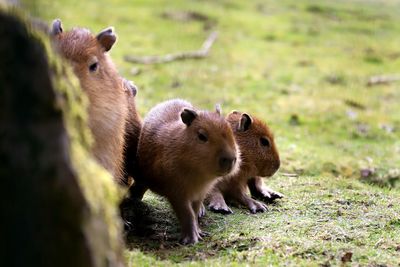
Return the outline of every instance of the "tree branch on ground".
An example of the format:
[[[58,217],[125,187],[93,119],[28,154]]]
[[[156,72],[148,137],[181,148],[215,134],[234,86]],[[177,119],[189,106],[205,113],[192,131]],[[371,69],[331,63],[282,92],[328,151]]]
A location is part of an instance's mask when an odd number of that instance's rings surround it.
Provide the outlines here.
[[[400,76],[398,75],[377,75],[379,76],[374,76],[370,77],[367,83],[367,86],[371,86],[383,84],[388,84],[393,82],[400,81]]]
[[[207,57],[210,50],[218,35],[218,33],[214,31],[208,37],[204,42],[202,46],[199,50],[182,52],[168,54],[161,56],[144,56],[142,57],[129,55],[125,56],[125,61],[133,63],[146,64],[157,64],[168,63],[174,61],[190,59],[198,59]]]

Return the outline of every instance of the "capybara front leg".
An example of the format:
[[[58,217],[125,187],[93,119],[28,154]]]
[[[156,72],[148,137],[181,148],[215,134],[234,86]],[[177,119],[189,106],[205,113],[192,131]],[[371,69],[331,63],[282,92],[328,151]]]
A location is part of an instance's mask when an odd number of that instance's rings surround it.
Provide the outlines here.
[[[241,204],[245,206],[249,209],[251,213],[263,212],[267,211],[267,208],[265,204],[256,200],[252,199],[251,197],[246,194],[245,190],[240,190],[231,195],[233,196],[232,197]]]
[[[206,213],[204,205],[202,201],[193,201],[192,204],[193,209],[195,214],[197,214],[198,219],[203,218],[201,217],[205,216],[205,211]]]
[[[220,190],[218,188],[214,188],[209,194],[207,198],[208,206],[209,209],[214,212],[224,214],[232,214],[233,212],[228,206],[225,201],[224,197]]]
[[[248,184],[249,189],[252,197],[263,201],[269,203],[273,202],[276,199],[282,198],[285,196],[284,195],[269,188],[264,185],[261,177],[253,177],[249,179]]]
[[[199,240],[198,225],[197,221],[196,216],[193,210],[192,204],[190,201],[179,199],[170,200],[172,206],[175,212],[180,223],[181,229],[181,236],[180,243],[184,245],[193,244],[197,243]]]
[[[200,227],[199,220],[199,219],[205,215],[205,208],[203,204],[203,201],[198,201],[198,200],[192,202],[192,206],[194,211],[195,216],[197,213],[197,223],[198,228],[197,228],[199,236],[199,239],[202,239],[202,237],[208,236],[208,233],[202,231]]]

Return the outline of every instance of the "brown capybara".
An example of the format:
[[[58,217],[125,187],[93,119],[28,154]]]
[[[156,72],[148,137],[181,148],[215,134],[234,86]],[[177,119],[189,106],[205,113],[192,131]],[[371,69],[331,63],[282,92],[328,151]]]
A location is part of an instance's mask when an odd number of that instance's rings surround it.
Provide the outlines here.
[[[198,217],[205,195],[217,180],[217,177],[231,174],[238,170],[238,149],[231,129],[229,124],[218,110],[214,112],[196,110],[189,102],[178,99],[174,99],[156,105],[144,119],[139,141],[137,157],[140,174],[135,181],[131,192],[133,198],[142,199],[144,193],[148,189],[167,198],[176,214],[181,226],[181,244],[192,244],[198,242],[202,234],[198,224]]]
[[[124,181],[127,185],[131,185],[136,173],[137,169],[137,165],[136,156],[139,137],[142,125],[142,121],[140,116],[137,111],[135,101],[135,97],[137,93],[137,87],[130,81],[124,79],[124,85],[126,92],[128,103],[128,116],[125,131],[124,171],[125,176]]]
[[[253,213],[266,211],[266,207],[264,203],[258,201],[253,198],[257,198],[269,202],[277,198],[283,197],[283,195],[264,186],[261,177],[268,177],[273,175],[280,167],[280,160],[277,148],[275,144],[273,134],[265,123],[257,118],[244,113],[233,111],[227,117],[234,133],[235,138],[241,153],[241,162],[240,169],[235,175],[221,179],[218,182],[213,188],[207,197],[208,207],[212,210],[216,212],[227,214],[233,212],[226,203],[225,199],[235,201],[247,207]],[[246,195],[249,187],[252,198]]]
[[[124,170],[124,166],[125,138],[133,138],[126,132],[134,125],[133,121],[137,120],[140,126],[140,118],[135,115],[136,111],[132,89],[126,80],[119,75],[107,52],[111,49],[117,39],[112,28],[107,28],[95,36],[88,29],[80,28],[75,28],[69,31],[64,32],[62,28],[61,21],[57,19],[53,23],[50,33],[54,47],[64,58],[68,60],[80,82],[82,88],[86,93],[89,99],[88,114],[88,123],[94,137],[94,144],[92,148],[92,152],[100,164],[111,173],[119,184],[126,184]],[[134,131],[132,135],[136,134]]]

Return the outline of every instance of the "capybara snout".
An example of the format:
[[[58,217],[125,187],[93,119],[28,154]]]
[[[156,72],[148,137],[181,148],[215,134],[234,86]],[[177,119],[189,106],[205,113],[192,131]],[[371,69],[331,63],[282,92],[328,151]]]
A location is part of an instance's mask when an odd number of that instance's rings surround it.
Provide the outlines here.
[[[279,158],[277,159],[273,162],[273,166],[270,168],[266,168],[264,172],[264,175],[262,175],[268,177],[272,176],[279,170],[280,166],[280,160]]]
[[[235,165],[237,159],[236,157],[236,153],[233,152],[235,151],[225,151],[220,154],[219,161],[220,174],[223,175],[225,175],[231,172],[233,169]]]
[[[202,166],[202,172],[206,172],[205,167],[207,165],[207,172],[212,173],[217,176],[228,175],[236,171],[239,167],[239,149],[237,145],[232,131],[226,119],[217,112],[211,112],[197,111],[194,116],[185,109],[181,114],[182,121],[187,125],[186,131],[188,135],[187,144],[184,144],[191,150],[187,152],[191,154],[190,159],[191,164]]]

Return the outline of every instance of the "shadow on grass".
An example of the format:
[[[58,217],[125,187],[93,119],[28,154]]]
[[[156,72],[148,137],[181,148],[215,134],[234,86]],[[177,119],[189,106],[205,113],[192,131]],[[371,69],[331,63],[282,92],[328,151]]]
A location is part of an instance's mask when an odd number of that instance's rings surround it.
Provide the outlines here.
[[[121,214],[125,221],[125,235],[128,248],[137,248],[144,251],[152,251],[163,248],[173,248],[178,246],[179,234],[179,227],[178,222],[174,216],[172,210],[165,206],[159,207],[155,207],[155,206],[142,201],[132,200],[121,205]]]
[[[184,246],[179,243],[180,233],[180,228],[179,223],[172,209],[163,201],[159,201],[161,197],[156,197],[156,202],[152,200],[139,201],[137,200],[127,202],[121,205],[121,214],[125,221],[128,222],[125,228],[125,239],[126,245],[129,250],[137,249],[146,254],[157,257],[160,260],[169,260],[177,263],[187,261],[207,259],[214,257],[218,257],[235,252],[248,251],[256,249],[260,240],[241,232],[233,234],[229,231],[230,228],[227,221],[243,216],[251,216],[247,210],[243,208],[234,208],[235,214],[231,215],[226,215],[218,214],[207,211],[207,215],[200,220],[200,228],[209,234],[204,239],[195,245],[188,246]],[[273,208],[280,206],[279,201],[267,204]],[[229,230],[221,230],[221,224],[223,228]]]

